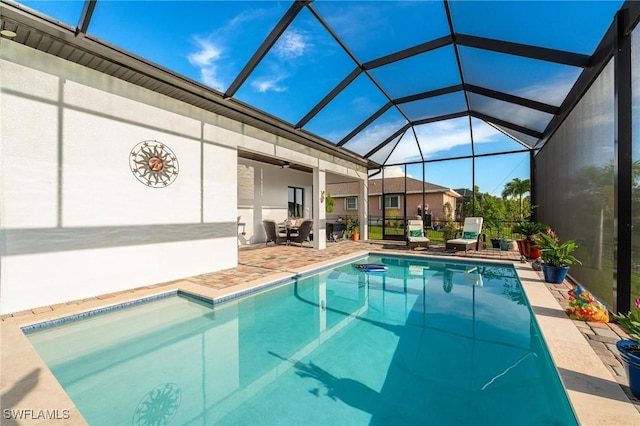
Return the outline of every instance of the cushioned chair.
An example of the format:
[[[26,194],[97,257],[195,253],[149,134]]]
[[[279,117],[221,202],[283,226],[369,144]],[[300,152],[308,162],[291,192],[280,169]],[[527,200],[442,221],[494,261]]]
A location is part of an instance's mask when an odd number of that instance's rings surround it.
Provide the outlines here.
[[[346,224],[340,222],[332,223],[328,222],[330,223],[326,223],[327,237],[327,241],[336,241],[344,239],[344,235],[346,230]]]
[[[286,234],[278,233],[278,228],[275,221],[270,219],[263,220],[263,224],[267,238],[265,243],[267,246],[269,242],[273,242],[275,244],[287,243]]]
[[[446,250],[456,250],[454,251],[462,250],[467,251],[475,248],[475,250],[484,249],[486,236],[481,234],[483,222],[483,217],[467,217],[465,220],[462,234],[457,233],[454,239],[446,241]]]
[[[310,242],[310,235],[312,228],[313,222],[310,218],[302,221],[297,230],[298,231],[292,230],[291,233],[289,242],[292,243],[294,242],[299,244],[302,246],[304,242]]]
[[[407,232],[406,236],[407,240],[407,244],[411,250],[417,247],[423,247],[428,248],[430,240],[426,235],[424,230],[423,221],[421,220],[408,220],[407,225]]]

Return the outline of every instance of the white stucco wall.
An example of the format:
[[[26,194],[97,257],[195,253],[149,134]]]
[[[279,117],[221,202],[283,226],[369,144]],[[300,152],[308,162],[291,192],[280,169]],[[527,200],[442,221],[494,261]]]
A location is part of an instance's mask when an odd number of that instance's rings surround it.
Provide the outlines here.
[[[237,266],[237,139],[217,129],[214,115],[102,74],[5,40],[0,40],[0,178],[0,256],[0,312],[6,313],[108,293]],[[166,188],[151,188],[140,183],[131,172],[129,164],[130,149],[143,140],[156,140],[166,144],[177,156],[180,170],[176,180]]]

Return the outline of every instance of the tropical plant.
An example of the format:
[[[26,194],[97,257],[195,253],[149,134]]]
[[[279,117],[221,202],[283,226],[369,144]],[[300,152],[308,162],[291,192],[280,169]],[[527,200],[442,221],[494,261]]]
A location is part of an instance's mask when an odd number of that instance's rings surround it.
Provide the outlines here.
[[[613,316],[620,325],[626,329],[630,337],[637,342],[640,342],[640,297],[635,302],[635,306],[629,313],[625,314],[613,314]]]
[[[547,226],[538,222],[522,221],[512,226],[512,232],[524,236],[526,241],[533,241],[534,238],[545,231],[547,228]]]
[[[549,266],[556,266],[561,267],[573,265],[580,265],[583,263],[571,254],[571,253],[576,250],[579,246],[577,242],[573,240],[568,240],[562,243],[560,243],[555,233],[548,228],[546,233],[539,234],[539,236],[534,238],[535,245],[534,248],[540,249],[540,255],[543,263]]]
[[[504,188],[502,192],[502,197],[506,198],[510,196],[516,197],[519,199],[520,211],[520,220],[524,220],[524,212],[523,195],[530,191],[530,180],[528,179],[522,180],[518,178],[514,178],[513,180],[505,184]]]
[[[388,219],[389,224],[392,228],[397,229],[401,227],[401,222],[398,218],[399,214],[398,210],[394,209],[389,209],[386,215]]]
[[[446,241],[454,238],[457,231],[457,228],[452,216],[453,208],[449,202],[446,202],[443,207],[443,209],[445,214],[445,218],[444,222],[443,231],[444,240]]]
[[[489,231],[491,236],[496,236],[501,239],[503,229],[503,223],[505,219],[505,210],[504,206],[499,199],[494,198],[496,197],[487,196],[484,202],[480,213],[484,219],[484,225]]]
[[[351,216],[347,216],[346,230],[349,236],[353,235],[355,233],[359,233],[359,221],[358,216],[353,215],[353,216],[349,215]]]
[[[334,211],[335,201],[333,197],[332,197],[330,193],[327,193],[325,199],[325,209],[326,213],[331,213]]]

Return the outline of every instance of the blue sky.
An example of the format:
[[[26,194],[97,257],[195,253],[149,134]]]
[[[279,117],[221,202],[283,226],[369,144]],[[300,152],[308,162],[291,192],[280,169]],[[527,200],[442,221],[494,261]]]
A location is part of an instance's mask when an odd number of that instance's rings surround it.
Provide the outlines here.
[[[340,46],[309,8],[304,8],[234,95],[238,99],[294,125],[359,64],[451,34],[442,1],[341,1],[317,0],[311,4],[343,42],[349,53]],[[226,91],[254,52],[291,5],[291,1],[127,1],[99,0],[88,31],[90,35],[129,51],[220,92]],[[379,67],[362,74],[302,128],[337,144],[357,126],[393,99],[458,84],[464,82],[553,105],[559,106],[581,72],[579,68],[462,46],[458,49],[463,73],[458,68],[455,49],[449,45]],[[455,32],[585,54],[592,54],[622,1],[450,1],[450,8]],[[411,120],[421,120],[466,109],[467,101],[473,111],[507,119],[517,125],[542,132],[553,116],[549,114],[479,95],[456,92],[432,98],[403,103],[389,109],[343,147],[363,156]],[[376,161],[405,162],[420,160],[420,152],[428,160],[471,155],[471,130],[473,134],[475,155],[523,149],[522,145],[480,120],[464,117],[414,127],[372,157]],[[500,193],[504,183],[515,177],[529,178],[528,155],[519,154],[511,158],[479,159],[476,165],[476,184],[485,192]],[[462,170],[468,159],[443,163],[431,163],[428,181],[451,187],[471,187],[470,170]],[[26,1],[22,3],[72,26],[77,24],[83,1]]]

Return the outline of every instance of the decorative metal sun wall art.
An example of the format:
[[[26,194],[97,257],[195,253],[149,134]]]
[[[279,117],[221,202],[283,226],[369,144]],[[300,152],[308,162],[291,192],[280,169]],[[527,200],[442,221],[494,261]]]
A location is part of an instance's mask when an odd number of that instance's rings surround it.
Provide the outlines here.
[[[179,386],[174,383],[164,383],[149,391],[140,402],[134,411],[132,424],[135,426],[145,426],[152,425],[157,426],[169,424],[176,414],[181,402],[182,391]]]
[[[156,188],[169,186],[177,177],[179,170],[178,162],[177,158],[171,149],[164,144],[154,140],[146,140],[135,145],[131,152],[129,161],[132,173],[139,181],[148,186]]]

